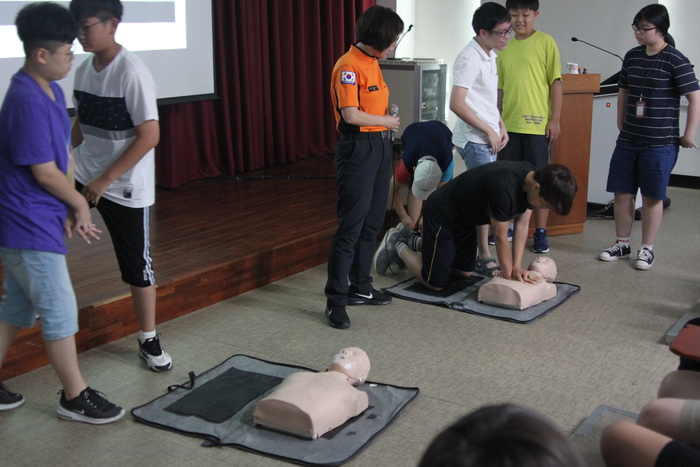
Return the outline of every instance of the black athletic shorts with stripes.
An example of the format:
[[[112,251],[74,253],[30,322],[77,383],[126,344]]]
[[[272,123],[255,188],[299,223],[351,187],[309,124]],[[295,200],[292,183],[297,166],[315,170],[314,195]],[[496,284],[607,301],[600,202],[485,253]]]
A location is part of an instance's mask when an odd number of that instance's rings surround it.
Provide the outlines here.
[[[473,272],[475,267],[477,251],[477,240],[475,227],[469,227],[461,231],[450,230],[437,223],[426,207],[423,213],[422,267],[421,274],[424,281],[433,286],[441,288],[447,286],[450,282],[453,269],[466,272]]]
[[[96,207],[104,221],[111,237],[123,281],[130,285],[143,288],[151,286],[155,283],[151,257],[150,256],[149,225],[150,207],[136,208],[124,206],[101,197]],[[76,180],[76,189],[81,192],[84,186]]]

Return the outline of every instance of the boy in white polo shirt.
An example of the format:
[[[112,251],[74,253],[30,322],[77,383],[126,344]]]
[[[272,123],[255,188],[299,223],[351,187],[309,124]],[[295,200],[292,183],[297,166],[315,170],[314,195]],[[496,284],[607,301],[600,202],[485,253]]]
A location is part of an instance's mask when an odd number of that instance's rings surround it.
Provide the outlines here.
[[[473,16],[472,25],[476,35],[459,54],[456,60],[453,73],[453,85],[450,102],[450,108],[458,117],[454,130],[452,141],[465,162],[467,170],[496,160],[496,154],[508,143],[508,136],[497,106],[498,80],[495,50],[503,50],[506,46],[511,32],[510,15],[506,7],[489,1],[476,10]],[[490,253],[488,242],[488,225],[477,226],[478,250],[475,272],[491,277],[500,273],[500,267]]]

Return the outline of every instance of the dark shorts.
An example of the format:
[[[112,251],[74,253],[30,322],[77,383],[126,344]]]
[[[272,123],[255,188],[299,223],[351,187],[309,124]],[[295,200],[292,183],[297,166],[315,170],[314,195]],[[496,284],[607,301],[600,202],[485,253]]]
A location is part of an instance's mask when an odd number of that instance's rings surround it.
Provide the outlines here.
[[[626,193],[636,194],[639,188],[643,196],[656,200],[664,200],[671,173],[677,161],[679,146],[673,145],[654,147],[633,145],[625,141],[618,140],[611,159],[607,183],[607,191],[613,193]]]
[[[674,440],[665,445],[656,460],[654,467],[695,467],[700,466],[700,451],[689,446],[679,441]]]
[[[460,231],[455,231],[447,229],[437,223],[428,209],[424,209],[423,218],[422,268],[421,273],[422,279],[428,284],[442,288],[449,284],[453,269],[468,272],[474,272],[477,252],[477,243],[476,230],[473,226]]]
[[[516,161],[522,161],[530,163],[538,169],[550,164],[550,147],[548,139],[543,135],[536,135],[508,132],[509,140],[506,146],[498,153],[497,160]]]
[[[96,207],[103,219],[110,234],[121,273],[123,282],[141,288],[149,287],[155,283],[150,253],[149,230],[149,221],[150,211],[149,207],[141,208],[134,208],[121,205],[102,197]],[[76,181],[76,189],[81,192],[83,185]]]

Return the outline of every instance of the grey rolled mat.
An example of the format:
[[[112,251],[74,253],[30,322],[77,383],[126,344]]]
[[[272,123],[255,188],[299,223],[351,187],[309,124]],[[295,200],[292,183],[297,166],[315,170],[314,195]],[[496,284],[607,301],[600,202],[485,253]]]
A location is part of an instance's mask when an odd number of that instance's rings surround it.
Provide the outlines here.
[[[383,290],[393,296],[412,301],[446,307],[455,310],[507,321],[524,324],[533,322],[551,311],[580,290],[579,286],[565,283],[555,282],[557,289],[557,295],[551,299],[522,310],[509,309],[478,302],[477,298],[479,287],[491,279],[478,276],[473,276],[469,278],[454,282],[439,291],[434,291],[423,287],[417,279],[413,278]]]
[[[366,382],[358,388],[368,394],[370,406],[366,411],[316,440],[308,440],[270,430],[253,425],[252,409],[256,402],[267,395],[289,374],[301,371],[315,371],[307,368],[270,362],[242,355],[235,355],[216,367],[196,377],[190,372],[190,381],[181,385],[169,388],[169,392],[146,404],[130,410],[135,419],[148,425],[206,439],[204,446],[227,445],[294,463],[311,466],[339,466],[356,456],[399,416],[405,406],[419,394],[419,388],[407,388],[371,382]]]

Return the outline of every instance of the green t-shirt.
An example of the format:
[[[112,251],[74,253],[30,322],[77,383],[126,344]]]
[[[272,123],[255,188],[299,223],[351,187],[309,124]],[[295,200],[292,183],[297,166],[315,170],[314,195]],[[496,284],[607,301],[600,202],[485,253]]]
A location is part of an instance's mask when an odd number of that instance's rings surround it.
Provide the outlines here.
[[[504,50],[498,53],[497,61],[499,80],[498,88],[503,91],[502,117],[508,132],[543,135],[551,115],[551,103],[549,86],[557,79],[561,79],[561,61],[557,45],[552,37],[537,30],[533,35],[524,40],[511,39]]]

